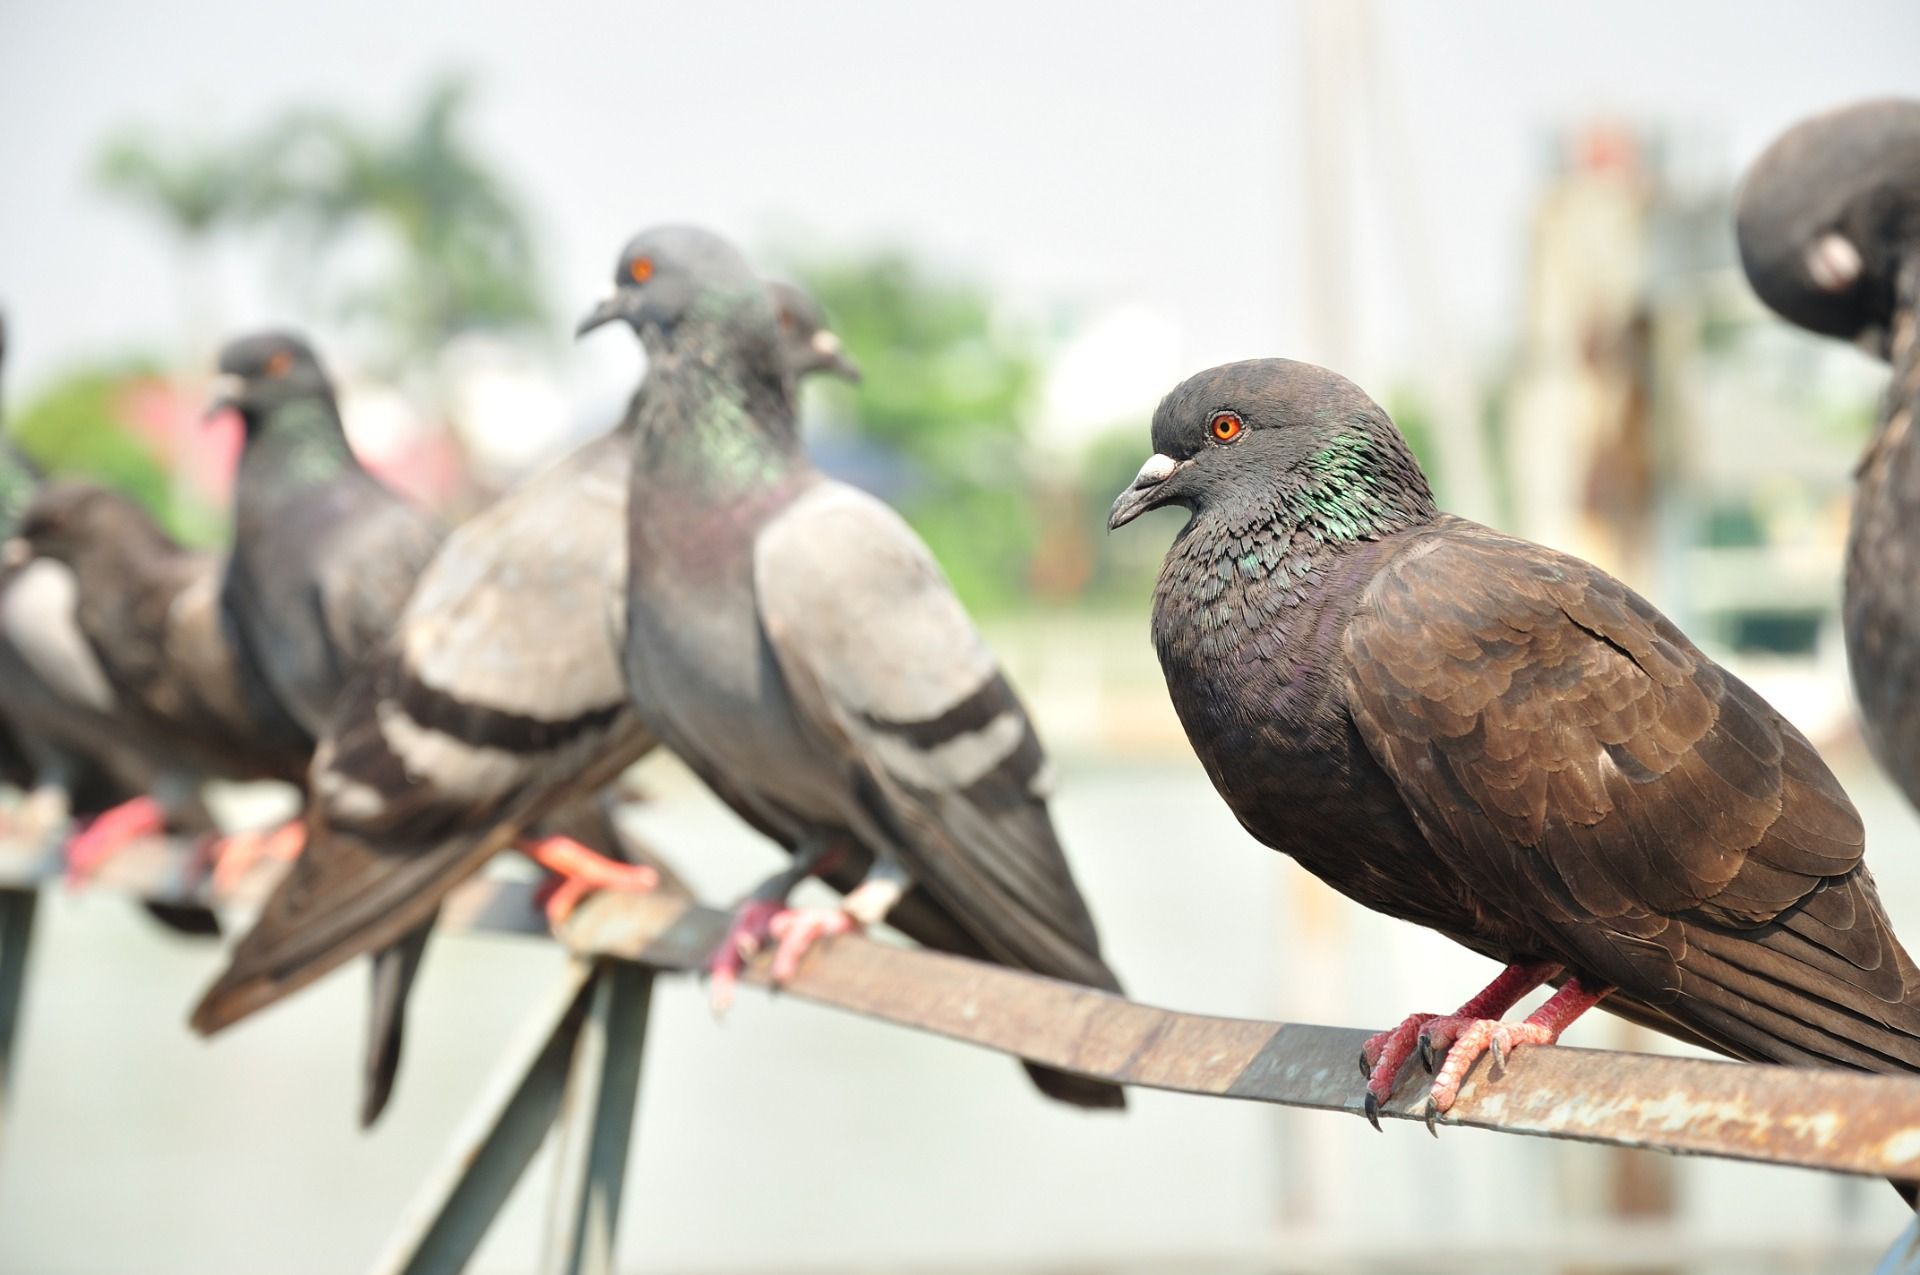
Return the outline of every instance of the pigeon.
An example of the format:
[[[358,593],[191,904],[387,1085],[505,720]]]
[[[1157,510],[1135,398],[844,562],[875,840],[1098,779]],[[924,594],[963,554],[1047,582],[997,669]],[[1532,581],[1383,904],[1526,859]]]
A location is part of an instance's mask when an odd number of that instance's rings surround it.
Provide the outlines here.
[[[1920,303],[1920,100],[1880,100],[1829,112],[1791,128],[1756,161],[1740,188],[1736,215],[1739,246],[1747,275],[1759,296],[1783,317],[1816,333],[1853,340],[1894,367],[1871,441],[1859,468],[1847,552],[1843,614],[1849,663],[1870,749],[1912,802],[1920,807],[1920,532],[1920,442],[1910,428],[1920,401],[1920,345],[1916,341],[1916,305]]]
[[[721,1001],[744,948],[779,939],[774,978],[790,977],[810,941],[883,920],[925,945],[1113,992],[1119,990],[1047,813],[1049,767],[1026,713],[923,543],[889,506],[819,473],[797,439],[791,377],[781,362],[773,306],[745,259],[721,238],[696,228],[666,227],[640,234],[619,257],[613,292],[581,323],[581,333],[619,319],[638,333],[649,365],[635,421],[624,672],[646,725],[739,814],[794,855],[794,865],[749,898],[712,964]],[[1028,1064],[1034,1083],[1050,1097],[1089,1108],[1124,1106],[1119,1086]],[[814,871],[847,895],[838,910],[793,910],[783,905],[791,886]]]
[[[5,567],[0,572],[0,777],[26,791],[16,835],[52,850],[64,841],[76,817],[89,825],[71,844],[82,845],[102,818],[148,791],[162,791],[172,800],[174,816],[183,828],[211,829],[211,821],[194,788],[167,783],[167,750],[147,747],[130,737],[110,678],[83,630],[81,588],[71,566],[54,560],[38,560],[24,534],[44,494],[44,476],[9,438],[0,437],[0,532],[6,536]],[[145,900],[145,910],[172,929],[193,936],[216,936],[220,929],[212,911],[197,905]],[[0,360],[4,359],[5,325],[0,321]],[[69,872],[84,864],[69,851]]]
[[[1496,1076],[1513,1046],[1548,1043],[1596,1002],[1634,1021],[1741,1060],[1893,1072],[1920,1071],[1920,973],[1895,936],[1863,861],[1863,825],[1844,792],[1805,737],[1749,688],[1710,660],[1650,604],[1591,564],[1441,512],[1406,442],[1383,410],[1350,381],[1314,365],[1271,358],[1211,368],[1176,386],[1155,411],[1152,455],[1111,508],[1110,529],[1160,506],[1182,506],[1192,515],[1167,553],[1154,594],[1152,632],[1173,704],[1214,786],[1249,831],[1361,905],[1432,928],[1507,968],[1454,1015],[1417,1014],[1367,1042],[1361,1060],[1371,1121],[1415,1050],[1438,1071],[1425,1105],[1429,1123],[1449,1109],[1472,1062],[1491,1049]],[[1499,1021],[1525,994],[1547,983],[1558,990],[1522,1023]]]
[[[123,744],[113,723],[111,693],[72,616],[76,589],[70,573],[56,565],[32,563],[25,546],[12,539],[45,476],[8,435],[0,435],[0,537],[8,540],[0,573],[0,740],[0,777],[28,791],[22,830],[33,840],[49,841],[66,830],[71,814],[94,815],[138,791],[151,777],[145,761]],[[4,369],[8,332],[4,316],[0,316],[0,369]]]
[[[364,951],[395,950],[392,967],[378,969],[361,1122],[370,1125],[386,1106],[398,1064],[404,1000],[430,919],[447,892],[529,828],[554,837],[603,808],[594,795],[655,745],[629,704],[621,664],[626,576],[624,527],[636,402],[616,429],[582,447],[452,532],[423,572],[389,642],[349,687],[317,749],[305,850],[194,1015],[195,1028],[211,1033],[286,995]],[[792,284],[769,283],[780,320],[783,355],[796,378],[817,371],[858,379],[813,297]],[[604,854],[621,844],[603,827],[587,843]]]
[[[230,342],[219,358],[224,387],[215,405],[235,408],[247,434],[235,484],[234,546],[222,587],[221,603],[242,643],[257,661],[268,689],[310,738],[317,741],[350,677],[387,637],[418,575],[444,534],[438,522],[365,471],[348,446],[331,384],[308,344],[293,334],[270,332]]]
[[[139,504],[121,493],[87,483],[64,481],[45,484],[28,508],[16,535],[30,561],[53,561],[70,573],[75,585],[74,620],[105,681],[117,729],[153,758],[156,792],[177,791],[179,801],[197,804],[199,787],[207,778],[303,783],[310,752],[296,722],[279,714],[263,720],[251,712],[245,686],[258,672],[243,666],[223,627],[219,599],[224,563],[219,555],[188,550],[171,539]]]

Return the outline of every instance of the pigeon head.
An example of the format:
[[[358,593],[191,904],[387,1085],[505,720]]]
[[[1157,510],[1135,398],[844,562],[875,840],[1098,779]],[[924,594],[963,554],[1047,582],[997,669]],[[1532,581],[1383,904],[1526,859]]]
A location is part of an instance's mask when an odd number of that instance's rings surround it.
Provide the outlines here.
[[[1750,168],[1739,191],[1736,214],[1738,245],[1747,276],[1760,298],[1785,318],[1816,333],[1854,340],[1881,355],[1895,303],[1899,271],[1920,245],[1920,101],[1886,99],[1841,108],[1802,122],[1775,141]]]
[[[332,398],[332,386],[311,347],[297,335],[281,332],[268,332],[233,340],[222,350],[218,364],[219,375],[209,407],[209,415],[230,407],[239,412],[251,434],[280,406],[300,399]]]
[[[742,254],[722,237],[695,227],[671,226],[650,229],[631,240],[620,256],[611,290],[577,328],[577,336],[619,319],[629,324],[651,352],[691,319],[726,325],[746,313],[772,323],[772,306],[764,286]]]
[[[782,359],[796,380],[810,373],[827,372],[856,384],[862,379],[859,368],[844,351],[842,341],[829,327],[818,301],[805,289],[789,282],[774,280],[765,284],[775,310]]]
[[[1112,531],[1151,509],[1176,504],[1201,517],[1215,510],[1316,522],[1333,538],[1351,539],[1380,534],[1430,517],[1436,512],[1428,482],[1395,425],[1370,397],[1342,376],[1312,365],[1279,358],[1226,364],[1188,378],[1162,399],[1151,424],[1154,453],[1112,505],[1108,525]]]

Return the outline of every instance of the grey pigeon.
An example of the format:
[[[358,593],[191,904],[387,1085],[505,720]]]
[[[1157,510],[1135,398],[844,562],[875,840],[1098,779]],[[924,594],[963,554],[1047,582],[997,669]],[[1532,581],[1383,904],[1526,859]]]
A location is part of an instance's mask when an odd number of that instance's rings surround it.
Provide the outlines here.
[[[636,402],[616,429],[582,447],[453,531],[422,574],[390,641],[350,686],[317,750],[306,848],[195,1013],[196,1029],[214,1032],[313,981],[361,952],[393,952],[377,966],[362,1121],[370,1124],[385,1106],[398,1063],[405,998],[429,920],[446,893],[527,830],[557,834],[595,823],[596,791],[644,755],[655,743],[631,709],[621,668],[626,570],[624,527]],[[791,285],[775,283],[784,354],[796,377],[820,370],[857,377],[811,296]],[[603,828],[586,843],[604,853],[620,844]]]
[[[272,332],[236,340],[224,348],[218,364],[225,384],[220,402],[237,410],[247,432],[234,493],[234,544],[221,599],[237,635],[281,707],[316,741],[349,679],[385,640],[443,532],[438,522],[363,469],[348,445],[331,384],[309,346],[296,335]]]
[[[920,943],[1095,987],[1118,990],[1047,813],[1048,768],[1027,716],[924,545],[887,505],[818,473],[801,448],[773,309],[749,265],[726,241],[694,228],[663,228],[639,235],[619,258],[614,291],[582,324],[582,332],[617,319],[632,325],[646,349],[648,368],[637,415],[629,522],[627,682],[644,721],[730,806],[794,855],[796,864],[742,911],[739,940],[784,939],[775,974],[787,973],[810,938],[885,918]],[[1078,1106],[1120,1107],[1125,1099],[1116,1086],[1029,1065],[1045,1093]],[[842,912],[823,915],[774,910],[798,875],[815,870],[848,895]]]
[[[1865,457],[1858,468],[1845,575],[1844,625],[1852,678],[1872,751],[1914,804],[1920,805],[1920,438],[1910,428],[1920,401],[1920,342],[1916,342],[1916,305],[1920,305],[1920,101],[1884,99],[1829,112],[1797,125],[1770,146],[1749,171],[1738,197],[1737,224],[1743,263],[1757,294],[1784,317],[1815,332],[1851,340],[1892,363],[1893,371]]]
[[[1429,1094],[1429,1118],[1447,1108],[1479,1053],[1554,1040],[1567,1023],[1601,999],[1617,1014],[1739,1059],[1889,1072],[1920,1071],[1920,973],[1896,939],[1862,859],[1862,823],[1806,738],[1750,689],[1708,659],[1650,604],[1590,564],[1440,512],[1406,443],[1383,410],[1348,380],[1311,365],[1273,359],[1225,365],[1189,378],[1164,398],[1153,420],[1154,454],[1112,508],[1110,527],[1169,504],[1192,513],[1167,555],[1154,596],[1153,633],[1175,709],[1216,788],[1248,830],[1363,906],[1430,927],[1509,968],[1454,1015],[1419,1014],[1369,1042],[1363,1060],[1370,1117],[1413,1052],[1447,1055]],[[1560,990],[1523,1024],[1495,1020],[1542,983]]]

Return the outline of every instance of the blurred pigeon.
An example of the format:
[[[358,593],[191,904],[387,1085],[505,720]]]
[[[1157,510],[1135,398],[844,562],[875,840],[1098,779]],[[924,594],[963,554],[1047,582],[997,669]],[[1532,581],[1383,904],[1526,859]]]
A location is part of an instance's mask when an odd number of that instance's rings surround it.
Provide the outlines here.
[[[387,637],[419,574],[444,533],[437,521],[373,477],[356,461],[345,436],[332,387],[307,343],[288,333],[267,333],[233,341],[220,355],[224,404],[238,411],[247,433],[235,485],[235,544],[222,591],[222,604],[277,700],[314,740],[319,737],[346,682]]]
[[[310,751],[296,722],[278,713],[263,719],[250,710],[247,682],[259,675],[242,664],[223,627],[218,598],[225,561],[218,555],[187,550],[167,536],[141,506],[123,494],[85,483],[56,482],[45,485],[28,508],[16,535],[30,561],[59,563],[75,583],[74,621],[92,652],[112,703],[115,728],[154,759],[158,789],[194,803],[205,778],[303,783]]]
[[[0,436],[0,531],[7,539],[4,569],[0,569],[0,765],[0,777],[27,790],[16,834],[51,850],[66,837],[75,817],[90,823],[150,790],[165,789],[175,802],[175,814],[183,828],[211,828],[211,822],[195,791],[171,788],[164,783],[165,755],[128,737],[112,685],[79,624],[80,587],[71,568],[57,561],[34,561],[30,546],[17,537],[44,480],[39,470],[8,437]],[[219,933],[212,912],[200,906],[147,901],[145,910],[172,928],[195,936]],[[6,326],[0,320],[0,362],[4,361]]]
[[[120,742],[112,725],[110,693],[71,616],[75,591],[70,574],[56,566],[30,567],[24,549],[10,547],[0,583],[0,777],[28,791],[21,831],[35,841],[48,841],[65,832],[73,813],[94,814],[138,791],[150,775],[142,760]],[[43,476],[8,435],[0,434],[0,536],[13,537]],[[8,333],[4,316],[0,316],[0,370],[4,370]]]
[[[722,1001],[742,948],[780,938],[774,977],[790,976],[810,940],[884,918],[924,944],[1103,989],[1118,990],[1046,812],[1047,765],[1026,715],[926,548],[891,508],[822,476],[801,451],[773,308],[745,260],[726,242],[694,228],[663,228],[638,236],[620,257],[613,292],[582,324],[581,332],[617,319],[632,325],[647,350],[648,368],[635,425],[626,673],[636,705],[655,733],[751,824],[791,851],[797,862],[747,903],[714,966]],[[1124,1094],[1111,1084],[1029,1066],[1044,1093],[1081,1106],[1120,1107]],[[814,869],[847,894],[842,911],[794,911],[781,906],[793,883]]]
[[[1859,468],[1848,546],[1844,614],[1849,663],[1871,750],[1915,805],[1920,805],[1920,442],[1910,428],[1920,401],[1920,342],[1916,342],[1916,304],[1920,302],[1920,101],[1880,100],[1837,110],[1801,123],[1776,141],[1751,168],[1738,197],[1737,226],[1743,262],[1756,293],[1785,318],[1815,332],[1853,340],[1894,366],[1871,442]]]
[[[431,916],[446,893],[530,827],[543,836],[528,849],[550,860],[555,839],[596,823],[594,794],[654,746],[628,702],[621,663],[626,565],[624,528],[636,403],[620,426],[541,473],[451,533],[420,578],[393,636],[370,667],[351,684],[318,749],[306,848],[194,1015],[195,1028],[211,1033],[287,995],[362,952],[383,948],[394,955],[377,965],[363,1123],[371,1123],[384,1107],[398,1062],[404,1001]],[[769,284],[781,318],[783,352],[796,377],[820,370],[857,377],[811,296],[789,284]],[[587,844],[603,854],[620,846],[604,826]]]
[[[1753,691],[1710,661],[1646,601],[1590,564],[1440,512],[1418,465],[1386,413],[1346,379],[1308,364],[1266,359],[1203,371],[1172,390],[1153,418],[1154,454],[1112,508],[1111,528],[1161,505],[1184,506],[1192,516],[1167,555],[1154,596],[1153,633],[1174,704],[1209,777],[1246,828],[1354,901],[1437,930],[1508,968],[1454,1015],[1417,1014],[1366,1044],[1367,1114],[1373,1119],[1409,1056],[1446,1054],[1429,1094],[1428,1119],[1448,1109],[1479,1053],[1548,1042],[1601,998],[1621,1016],[1739,1059],[1893,1072],[1920,1070],[1920,974],[1895,937],[1864,865],[1861,820],[1810,744]],[[1522,1024],[1496,1021],[1529,991],[1550,982],[1559,990]]]

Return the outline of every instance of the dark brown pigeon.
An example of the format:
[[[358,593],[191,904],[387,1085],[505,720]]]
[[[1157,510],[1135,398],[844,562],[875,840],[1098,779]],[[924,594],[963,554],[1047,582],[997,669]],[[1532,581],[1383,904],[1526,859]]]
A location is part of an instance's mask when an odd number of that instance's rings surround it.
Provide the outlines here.
[[[71,573],[76,586],[74,619],[108,685],[116,728],[154,759],[158,791],[173,790],[197,802],[199,785],[207,778],[303,782],[309,753],[296,724],[281,716],[264,721],[248,710],[248,676],[223,628],[218,596],[224,562],[218,555],[185,549],[166,535],[141,506],[121,493],[71,480],[47,484],[29,506],[17,534],[31,560],[56,562]]]
[[[377,659],[351,684],[317,751],[305,850],[194,1015],[196,1029],[215,1032],[369,950],[396,952],[377,970],[362,1122],[371,1123],[385,1106],[398,1063],[404,1001],[429,920],[447,893],[524,833],[578,839],[581,822],[598,831],[585,842],[603,855],[621,847],[601,816],[596,793],[655,744],[631,709],[620,664],[626,578],[624,531],[636,403],[620,426],[537,475],[451,533],[419,580],[395,631]],[[783,354],[796,377],[822,370],[857,378],[812,298],[790,284],[769,284],[780,317]]]
[[[774,977],[788,974],[811,938],[884,919],[920,943],[1099,988],[1118,989],[1046,809],[1049,768],[1026,713],[923,543],[887,505],[820,474],[801,448],[773,307],[745,259],[721,238],[695,228],[665,227],[637,236],[618,259],[614,291],[581,326],[626,322],[646,347],[647,371],[635,427],[630,501],[626,679],[643,721],[733,809],[795,856],[796,863],[743,908],[735,938],[751,945],[779,936]],[[1029,1065],[1040,1090],[1075,1106],[1120,1107],[1124,1092],[1110,1084]],[[798,878],[816,869],[847,895],[840,910],[785,910],[784,896]],[[722,988],[736,947],[727,943],[716,966]]]
[[[1920,305],[1920,101],[1883,99],[1827,113],[1797,125],[1773,144],[1751,168],[1739,195],[1737,221],[1742,260],[1757,294],[1784,317],[1815,332],[1851,340],[1892,363],[1893,376],[1882,401],[1875,430],[1859,469],[1847,552],[1844,621],[1850,667],[1871,750],[1913,803],[1920,806],[1920,439],[1911,428],[1920,403],[1920,342],[1916,342],[1916,305]]]
[[[1807,739],[1749,688],[1712,662],[1645,600],[1590,564],[1441,512],[1401,434],[1369,396],[1336,374],[1295,361],[1261,360],[1218,367],[1184,381],[1163,400],[1152,423],[1155,452],[1109,515],[1115,529],[1156,506],[1181,505],[1192,515],[1167,555],[1155,594],[1153,632],[1175,708],[1216,788],[1251,832],[1364,906],[1433,928],[1509,968],[1454,1015],[1415,1015],[1369,1042],[1363,1058],[1370,1118],[1417,1046],[1448,1051],[1429,1095],[1429,1117],[1446,1110],[1479,1053],[1552,1040],[1597,1001],[1625,1017],[1739,1059],[1889,1072],[1920,1071],[1920,973],[1895,937],[1864,864],[1861,820]],[[1559,990],[1523,1024],[1498,1017],[1543,982]]]

